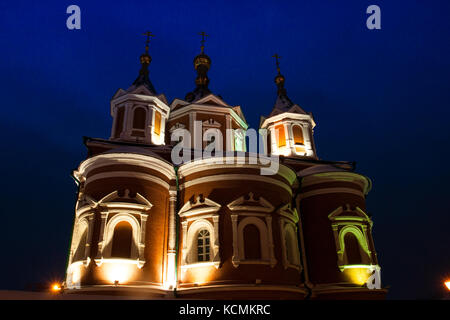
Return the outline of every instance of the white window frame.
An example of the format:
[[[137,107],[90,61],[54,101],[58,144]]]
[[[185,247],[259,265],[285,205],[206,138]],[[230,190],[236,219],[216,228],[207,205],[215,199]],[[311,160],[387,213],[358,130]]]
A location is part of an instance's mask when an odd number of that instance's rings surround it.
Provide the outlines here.
[[[207,198],[202,199],[199,195],[194,202],[187,201],[178,213],[181,219],[182,230],[181,234],[183,246],[182,251],[181,268],[185,269],[208,265],[212,265],[218,268],[221,262],[220,254],[219,235],[219,214],[217,213],[220,209],[221,205]],[[197,234],[202,229],[207,229],[210,234],[210,261],[202,262],[198,262],[196,257],[197,247]]]
[[[275,257],[274,250],[272,226],[272,213],[274,209],[273,205],[261,196],[256,200],[253,193],[251,192],[247,195],[243,195],[226,205],[231,212],[231,214],[233,237],[233,253],[232,262],[233,266],[237,268],[241,264],[267,264],[273,267],[276,265],[277,261]],[[260,231],[260,236],[262,255],[261,253],[262,260],[246,260],[243,255],[244,247],[243,229],[248,222],[249,224],[252,220]],[[242,224],[244,220],[246,222]]]

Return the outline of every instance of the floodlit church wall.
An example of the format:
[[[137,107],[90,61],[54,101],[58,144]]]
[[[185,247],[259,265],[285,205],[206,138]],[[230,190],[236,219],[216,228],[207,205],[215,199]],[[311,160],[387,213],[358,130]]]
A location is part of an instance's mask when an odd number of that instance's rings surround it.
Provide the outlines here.
[[[279,227],[281,218],[273,208],[281,204],[280,201],[289,202],[292,195],[284,189],[267,182],[249,181],[243,186],[240,180],[227,180],[206,182],[183,188],[183,182],[191,182],[206,176],[215,176],[222,174],[230,175],[243,173],[243,169],[218,169],[208,171],[208,173],[193,173],[180,182],[182,204],[201,195],[221,206],[216,212],[219,238],[220,265],[208,264],[198,264],[192,267],[186,266],[182,260],[186,256],[182,253],[179,261],[180,265],[180,287],[199,286],[217,283],[253,283],[260,281],[267,284],[296,283],[302,280],[298,269],[291,268],[285,269],[282,265],[282,238]],[[243,247],[243,231],[248,224],[258,225],[260,232],[260,238],[262,253],[261,258],[257,261],[250,261],[240,258],[241,264],[232,263],[236,247]],[[249,193],[255,193],[255,199],[264,198],[274,206],[269,212],[250,210],[243,209],[239,211],[232,211],[226,206],[242,196],[248,196]],[[181,217],[180,226],[180,248],[186,248],[191,244],[185,245],[183,241],[191,241],[192,237],[184,236],[187,230],[198,221],[205,220],[205,225],[209,225],[209,230],[214,228],[214,215],[204,216],[199,215],[186,218]],[[233,229],[233,219],[235,219],[238,227]],[[280,177],[278,181],[284,181]],[[255,172],[255,176],[260,174]]]
[[[348,262],[344,251],[340,252],[340,246],[343,234],[338,233],[344,228],[350,228],[364,244],[360,242],[361,258],[360,265],[376,264],[376,260],[372,257],[366,259],[364,254],[375,255],[371,237],[369,222],[360,221],[358,217],[345,220],[342,216],[335,224],[328,216],[339,208],[348,206],[354,209],[357,207],[363,211],[365,210],[365,195],[360,184],[353,182],[337,181],[331,178],[321,180],[320,184],[312,184],[310,179],[305,179],[305,185],[297,199],[297,209],[302,212],[303,236],[307,254],[310,281],[314,283],[337,283],[352,282],[347,274],[343,272],[343,266]],[[321,241],[317,241],[320,237]]]

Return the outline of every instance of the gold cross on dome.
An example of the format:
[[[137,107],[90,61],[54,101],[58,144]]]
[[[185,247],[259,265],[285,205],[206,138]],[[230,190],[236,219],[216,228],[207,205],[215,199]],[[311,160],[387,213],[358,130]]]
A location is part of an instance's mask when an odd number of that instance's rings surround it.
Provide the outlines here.
[[[142,34],[147,37],[146,42],[146,52],[148,52],[148,48],[150,40],[150,37],[152,37],[156,36],[149,31],[147,31],[144,33]]]
[[[271,57],[274,57],[276,60],[276,64],[278,73],[280,73],[279,63],[279,59],[282,57],[280,56],[276,53]]]
[[[203,53],[204,48],[204,44],[206,40],[207,35],[208,36],[210,35],[208,35],[203,31],[198,34],[202,36],[201,45],[201,52]]]

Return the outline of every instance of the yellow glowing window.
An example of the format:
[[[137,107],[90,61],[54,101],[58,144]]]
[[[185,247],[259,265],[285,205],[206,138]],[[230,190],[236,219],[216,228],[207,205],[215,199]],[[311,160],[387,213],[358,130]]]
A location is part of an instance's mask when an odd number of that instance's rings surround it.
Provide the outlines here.
[[[305,148],[304,147],[300,147],[296,146],[295,149],[296,152],[299,153],[304,153],[305,152]]]
[[[156,135],[160,135],[161,125],[161,116],[160,112],[159,112],[155,110],[155,119],[154,128],[154,132]]]
[[[275,131],[277,135],[278,133],[278,147],[282,147],[286,145],[285,132],[284,125],[282,124],[275,126]]]
[[[304,144],[304,139],[302,129],[300,126],[297,125],[293,127],[294,142],[296,145],[299,144]]]

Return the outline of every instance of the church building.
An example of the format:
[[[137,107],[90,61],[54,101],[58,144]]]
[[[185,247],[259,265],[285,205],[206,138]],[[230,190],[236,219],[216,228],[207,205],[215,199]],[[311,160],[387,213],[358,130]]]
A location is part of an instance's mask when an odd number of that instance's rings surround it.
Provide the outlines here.
[[[208,72],[212,62],[204,48],[204,32],[200,53],[192,60],[196,73],[195,88],[182,99],[174,99],[170,104],[163,93],[158,92],[150,79],[149,69],[152,58],[149,53],[149,37],[153,35],[147,32],[146,50],[140,57],[141,68],[138,76],[129,88],[117,90],[110,102],[111,132],[108,139],[84,137],[84,142],[89,155],[72,174],[78,188],[72,237],[64,286],[64,293],[115,295],[141,295],[149,298],[212,299],[384,299],[387,290],[381,286],[380,269],[372,235],[372,220],[366,209],[365,199],[372,187],[370,178],[355,172],[354,162],[319,160],[314,140],[315,118],[289,98],[276,54],[276,98],[271,113],[261,119],[258,130],[250,129],[244,116],[245,107],[229,105],[225,98],[209,90]],[[182,144],[179,154],[183,161],[174,160],[175,149]],[[257,149],[248,132],[257,132]],[[270,174],[263,174],[262,169],[277,168]]]

